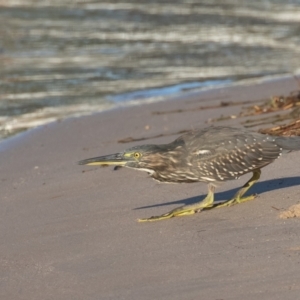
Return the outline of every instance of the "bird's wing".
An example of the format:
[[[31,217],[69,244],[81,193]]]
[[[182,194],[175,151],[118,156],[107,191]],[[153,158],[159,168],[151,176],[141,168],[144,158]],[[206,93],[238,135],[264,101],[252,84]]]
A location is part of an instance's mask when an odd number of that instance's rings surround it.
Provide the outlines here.
[[[281,153],[280,147],[274,143],[267,141],[262,141],[258,142],[254,139],[246,142],[239,141],[234,143],[231,141],[224,141],[217,144],[211,145],[208,147],[199,147],[193,150],[191,162],[194,168],[198,168],[200,174],[203,174],[202,178],[210,178],[219,181],[235,179],[247,173],[265,166],[269,164],[279,157]]]

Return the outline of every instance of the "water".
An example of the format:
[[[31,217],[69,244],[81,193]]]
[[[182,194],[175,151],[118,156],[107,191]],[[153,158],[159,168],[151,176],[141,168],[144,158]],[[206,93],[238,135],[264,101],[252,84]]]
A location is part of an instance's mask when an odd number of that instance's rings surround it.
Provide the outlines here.
[[[0,138],[6,137],[22,130],[69,116],[77,116],[107,109],[120,104],[150,100],[160,100],[177,93],[196,88],[233,82],[245,78],[265,76],[269,74],[278,74],[299,72],[300,52],[300,0],[252,0],[162,1],[137,0],[128,2],[113,1],[45,0],[0,0]]]

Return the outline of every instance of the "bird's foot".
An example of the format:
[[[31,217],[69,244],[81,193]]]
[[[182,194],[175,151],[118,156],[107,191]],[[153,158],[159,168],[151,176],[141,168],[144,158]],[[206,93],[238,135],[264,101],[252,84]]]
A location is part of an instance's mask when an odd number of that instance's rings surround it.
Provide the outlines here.
[[[176,208],[165,214],[158,216],[153,216],[149,218],[138,219],[138,222],[142,222],[155,221],[169,219],[174,217],[178,217],[192,215],[199,212],[205,208],[207,207],[211,207],[213,205],[214,197],[214,186],[210,185],[208,187],[208,193],[206,197],[201,201],[197,202],[193,204],[186,205]]]
[[[225,202],[213,205],[213,207],[219,207],[217,208],[224,207],[228,207],[248,201],[255,199],[258,195],[256,194],[251,195],[246,197],[234,197],[233,199],[226,201]]]
[[[173,218],[174,217],[178,217],[192,215],[199,212],[205,208],[210,207],[213,205],[214,197],[213,191],[214,191],[213,187],[210,187],[209,192],[205,199],[199,202],[197,202],[193,204],[185,205],[174,209],[169,212],[159,216],[153,216],[149,218],[138,219],[138,222],[142,222],[155,221]]]
[[[148,218],[146,218],[138,219],[138,222],[142,222],[157,221],[161,220],[168,219],[175,217],[185,216],[194,214],[202,210],[200,209],[202,208],[194,208],[192,209],[188,206],[184,206],[174,209],[167,213],[157,216],[152,216]]]

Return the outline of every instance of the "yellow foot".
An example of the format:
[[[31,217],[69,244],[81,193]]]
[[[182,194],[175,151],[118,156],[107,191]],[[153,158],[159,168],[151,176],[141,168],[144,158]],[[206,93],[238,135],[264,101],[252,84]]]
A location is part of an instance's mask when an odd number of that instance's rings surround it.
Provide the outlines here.
[[[256,194],[254,194],[249,196],[241,198],[240,197],[236,197],[232,199],[219,204],[215,204],[214,207],[219,207],[217,208],[224,207],[229,207],[238,204],[255,199],[258,195]]]
[[[161,220],[168,219],[175,217],[185,216],[194,214],[200,211],[202,209],[188,209],[184,206],[177,208],[165,214],[158,216],[154,216],[147,218],[138,219],[138,222],[146,222],[157,221]]]
[[[194,203],[195,204],[186,205],[176,208],[165,214],[158,216],[153,216],[149,218],[138,219],[138,222],[145,222],[162,220],[169,219],[175,217],[185,216],[192,215],[202,210],[206,207],[210,207],[213,203],[214,199],[214,186],[209,185],[208,188],[208,193],[204,200]]]

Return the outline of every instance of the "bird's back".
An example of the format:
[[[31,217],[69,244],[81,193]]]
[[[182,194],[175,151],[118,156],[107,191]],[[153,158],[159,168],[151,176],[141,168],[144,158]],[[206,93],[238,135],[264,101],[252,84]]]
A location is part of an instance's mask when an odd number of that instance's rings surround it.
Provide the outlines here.
[[[282,150],[282,146],[276,142],[274,137],[268,136],[242,129],[227,127],[210,127],[200,130],[192,131],[183,135],[177,139],[174,143],[183,143],[187,152],[187,162],[193,174],[197,174],[199,181],[211,182],[216,181],[223,181],[237,178],[244,174],[263,167],[269,164],[281,155]]]

